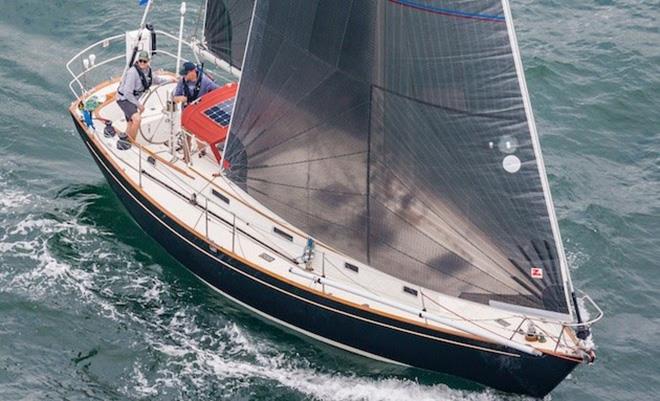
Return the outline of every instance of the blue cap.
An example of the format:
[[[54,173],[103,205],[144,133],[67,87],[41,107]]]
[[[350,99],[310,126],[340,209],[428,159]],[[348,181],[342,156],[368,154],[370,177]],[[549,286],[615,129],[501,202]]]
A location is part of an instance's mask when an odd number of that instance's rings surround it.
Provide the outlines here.
[[[182,76],[193,70],[196,70],[196,66],[194,63],[190,62],[185,62],[182,66],[179,72]]]

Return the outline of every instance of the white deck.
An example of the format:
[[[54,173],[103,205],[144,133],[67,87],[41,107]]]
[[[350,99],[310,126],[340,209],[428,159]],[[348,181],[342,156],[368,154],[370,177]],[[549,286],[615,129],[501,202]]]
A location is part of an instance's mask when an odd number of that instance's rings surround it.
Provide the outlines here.
[[[303,270],[303,266],[291,261],[302,256],[308,236],[286,223],[221,175],[219,166],[209,151],[205,157],[193,154],[191,166],[185,163],[180,153],[173,157],[167,145],[147,143],[140,135],[137,142],[144,147],[133,146],[130,150],[122,151],[116,149],[117,136],[109,139],[103,136],[103,124],[95,119],[96,130],[87,129],[95,142],[102,145],[104,151],[134,185],[156,202],[158,207],[217,248],[221,247],[252,265],[267,271],[281,279],[322,292],[327,296],[340,301],[364,306],[373,311],[446,332],[457,333],[464,337],[475,338],[474,333],[484,330],[499,338],[530,346],[540,351],[575,358],[582,358],[572,328],[564,327],[561,322],[516,313],[446,295],[405,282],[345,256],[329,247],[317,242],[311,273]],[[152,95],[143,115],[143,132],[157,133],[163,141],[169,137],[169,124],[157,95]],[[115,103],[111,102],[100,110],[100,116],[111,120],[119,131],[126,130],[123,114]],[[472,335],[418,315],[424,308],[428,314],[475,328]],[[545,333],[547,342],[526,341],[524,334],[515,331],[519,328],[526,329],[529,319],[533,321],[539,332]],[[96,95],[102,101],[116,90],[116,82],[102,87],[86,96]],[[339,286],[325,286],[305,277],[311,275],[324,276]],[[197,206],[155,180],[150,175],[190,198],[196,196]],[[174,89],[172,84],[157,89],[161,98]],[[291,241],[274,232],[275,227],[291,235]],[[230,200],[228,204],[213,194],[212,190],[220,192]],[[155,164],[147,162],[150,152],[160,157]],[[358,267],[357,273],[343,266],[347,262]],[[403,291],[404,286],[417,290],[417,296]],[[207,205],[209,211],[225,220],[224,222],[204,210]],[[275,252],[261,244],[268,244]],[[148,174],[139,174],[142,169]]]

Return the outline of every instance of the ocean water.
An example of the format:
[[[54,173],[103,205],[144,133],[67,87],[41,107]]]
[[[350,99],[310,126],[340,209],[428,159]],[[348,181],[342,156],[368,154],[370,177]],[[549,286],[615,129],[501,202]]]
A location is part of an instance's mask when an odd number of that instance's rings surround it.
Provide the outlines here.
[[[386,365],[341,352],[270,325],[219,297],[185,270],[142,233],[116,199],[75,132],[66,108],[73,99],[64,65],[77,51],[101,38],[130,29],[139,24],[140,12],[134,0],[94,2],[78,0],[0,0],[0,400],[429,400],[456,401],[526,400],[434,374]],[[557,212],[576,287],[586,290],[606,311],[606,318],[593,329],[599,357],[593,366],[581,366],[550,395],[551,400],[660,400],[660,182],[660,4],[652,1],[564,0],[512,0],[513,13]],[[161,0],[155,12],[158,27],[176,31],[178,2]]]

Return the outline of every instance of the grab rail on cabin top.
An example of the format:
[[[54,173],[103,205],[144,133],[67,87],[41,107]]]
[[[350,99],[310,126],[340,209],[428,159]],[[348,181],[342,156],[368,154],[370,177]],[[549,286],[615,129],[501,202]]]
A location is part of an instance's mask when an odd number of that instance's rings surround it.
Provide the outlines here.
[[[125,51],[125,47],[122,47],[122,53],[115,56],[110,57],[104,60],[95,60],[90,63],[89,56],[95,51],[108,48],[112,45],[119,44],[125,44],[125,33],[111,36],[98,41],[82,50],[72,57],[66,64],[66,68],[73,78],[69,83],[69,87],[76,99],[81,98],[89,89],[85,83],[83,78],[98,68],[126,57]],[[156,34],[171,40],[164,44],[174,46],[175,50],[178,44],[179,38],[165,31],[155,30]],[[190,42],[183,40],[182,44],[191,51],[198,63],[200,61],[198,57],[199,47],[195,42]],[[173,60],[177,60],[176,49],[173,53],[163,48],[163,41],[159,41],[159,46],[155,53],[167,56]],[[74,72],[74,63],[80,63],[81,69],[79,73]],[[88,65],[85,66],[84,60],[88,60]],[[181,61],[190,61],[182,57]],[[230,81],[228,78],[224,80]]]

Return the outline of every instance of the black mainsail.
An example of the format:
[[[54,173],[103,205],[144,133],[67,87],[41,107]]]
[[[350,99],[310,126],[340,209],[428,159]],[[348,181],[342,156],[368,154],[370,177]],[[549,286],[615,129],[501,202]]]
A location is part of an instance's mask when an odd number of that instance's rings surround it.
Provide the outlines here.
[[[451,1],[447,0],[280,0],[257,1],[231,128],[230,141],[225,153],[232,166],[229,174],[253,196],[295,226],[352,257],[412,283],[476,302],[523,307],[573,316],[568,299],[570,281],[548,188],[506,0]],[[229,52],[232,65],[241,66],[236,50]],[[231,47],[219,41],[218,54]],[[209,10],[222,2],[209,0]]]
[[[217,57],[225,61],[233,67],[241,69],[252,14],[254,6],[254,0],[207,0],[204,25],[204,42],[207,49]]]

